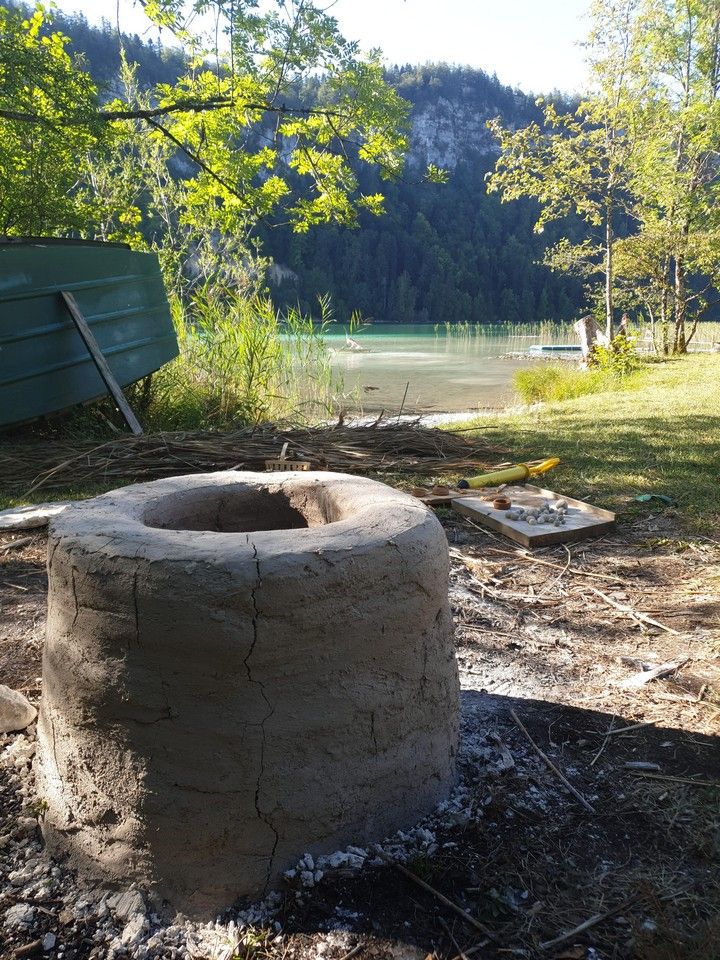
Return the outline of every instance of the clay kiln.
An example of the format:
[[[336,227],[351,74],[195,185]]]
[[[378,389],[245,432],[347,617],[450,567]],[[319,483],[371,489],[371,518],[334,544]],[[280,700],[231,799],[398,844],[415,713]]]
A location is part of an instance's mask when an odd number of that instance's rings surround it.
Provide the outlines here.
[[[38,790],[48,805],[43,829],[52,852],[68,855],[81,873],[111,881],[137,881],[159,901],[196,916],[213,912],[242,895],[259,894],[305,851],[322,852],[373,840],[412,823],[447,795],[453,783],[458,711],[458,683],[447,594],[448,556],[445,535],[434,515],[415,499],[374,481],[331,473],[263,474],[227,472],[170,479],[125,488],[68,509],[53,522],[49,543],[49,608],[39,732]]]

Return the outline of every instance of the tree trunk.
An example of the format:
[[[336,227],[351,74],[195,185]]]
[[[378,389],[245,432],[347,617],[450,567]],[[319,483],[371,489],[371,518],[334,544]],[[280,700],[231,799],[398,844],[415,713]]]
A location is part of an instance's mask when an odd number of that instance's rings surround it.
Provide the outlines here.
[[[685,256],[687,250],[690,230],[690,221],[686,218],[683,223],[682,230],[681,252],[675,259],[674,287],[675,313],[674,353],[687,354],[686,324],[687,314],[687,270]]]
[[[699,320],[697,316],[692,325],[689,334],[687,334],[685,342],[687,353],[687,348],[694,337],[697,331]]]
[[[675,281],[674,286],[675,314],[674,318],[675,324],[673,354],[683,354],[687,352],[687,348],[685,332],[686,308],[686,273],[684,257],[680,256],[675,259]]]
[[[656,332],[657,326],[655,313],[652,308],[651,304],[645,299],[645,308],[648,315],[650,326],[650,337],[653,349],[656,355],[659,353],[658,346],[656,339]],[[646,329],[643,339],[647,339],[647,331]]]
[[[613,285],[613,248],[614,240],[612,210],[612,199],[607,204],[606,212],[605,261],[605,297],[606,333],[608,344],[612,341],[614,334],[614,308]]]
[[[669,257],[665,256],[663,271],[663,278],[660,305],[660,316],[662,343],[662,353],[667,356],[669,353],[669,327],[668,318],[669,296],[669,270],[670,268]]]

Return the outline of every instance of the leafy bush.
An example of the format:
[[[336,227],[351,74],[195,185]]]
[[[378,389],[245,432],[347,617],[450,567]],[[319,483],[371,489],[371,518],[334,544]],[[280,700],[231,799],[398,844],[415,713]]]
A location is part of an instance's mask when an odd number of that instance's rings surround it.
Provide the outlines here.
[[[320,300],[320,322],[291,309],[280,315],[266,296],[249,299],[212,285],[194,295],[186,306],[175,300],[173,312],[180,348],[179,357],[156,373],[143,405],[143,420],[148,429],[221,429],[236,425],[285,420],[304,421],[334,413],[342,396],[342,381],[333,374],[323,334],[331,319],[328,300]]]
[[[592,364],[601,370],[609,371],[621,377],[625,377],[637,370],[641,365],[642,361],[638,355],[635,346],[637,338],[621,334],[615,336],[608,346],[596,343],[592,349],[591,360]]]
[[[582,370],[565,362],[537,364],[531,368],[518,370],[513,377],[514,386],[524,403],[549,402],[568,400],[589,394],[596,394],[631,388],[634,385],[630,376],[621,376],[614,371],[597,367],[587,370]]]

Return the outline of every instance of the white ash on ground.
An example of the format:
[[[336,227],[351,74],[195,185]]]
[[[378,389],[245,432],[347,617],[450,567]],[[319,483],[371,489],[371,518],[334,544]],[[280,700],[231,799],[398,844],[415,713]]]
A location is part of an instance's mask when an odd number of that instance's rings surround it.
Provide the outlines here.
[[[228,912],[211,924],[192,923],[179,916],[168,924],[149,909],[142,891],[132,888],[121,892],[87,887],[50,858],[43,847],[38,821],[42,814],[35,797],[32,763],[35,751],[35,728],[7,737],[0,759],[15,797],[13,813],[4,825],[0,846],[0,862],[8,884],[0,899],[0,907],[5,909],[4,931],[9,943],[42,940],[44,956],[55,958],[82,956],[112,959],[124,957],[230,960],[260,926],[271,936],[282,936],[283,928],[277,917],[289,897],[301,904],[324,882],[351,877],[368,868],[389,868],[377,851],[403,864],[451,851],[458,844],[442,838],[456,828],[481,819],[492,795],[482,789],[508,771],[507,749],[497,736],[482,733],[482,718],[474,707],[464,708],[458,763],[459,781],[450,798],[418,824],[370,847],[349,846],[345,849],[315,857],[306,852],[285,875],[284,889],[273,891],[261,901]],[[529,780],[524,797],[517,798],[527,809],[545,810],[551,803],[556,809],[569,801],[556,790],[542,792]],[[327,926],[351,931],[363,914],[341,907]],[[526,769],[528,775],[538,773],[535,757],[513,757],[515,771]]]

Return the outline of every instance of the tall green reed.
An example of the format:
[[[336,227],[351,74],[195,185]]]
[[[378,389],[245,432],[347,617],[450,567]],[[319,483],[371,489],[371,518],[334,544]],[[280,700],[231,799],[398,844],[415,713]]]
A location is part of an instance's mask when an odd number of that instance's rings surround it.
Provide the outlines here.
[[[212,285],[195,292],[186,302],[173,301],[172,309],[181,355],[156,374],[145,416],[148,427],[159,429],[209,429],[274,421],[306,422],[335,414],[342,398],[342,380],[331,370],[330,355],[323,338],[331,319],[329,299],[320,300],[320,316],[317,321],[295,308],[279,313],[268,297],[259,295],[250,299]]]

